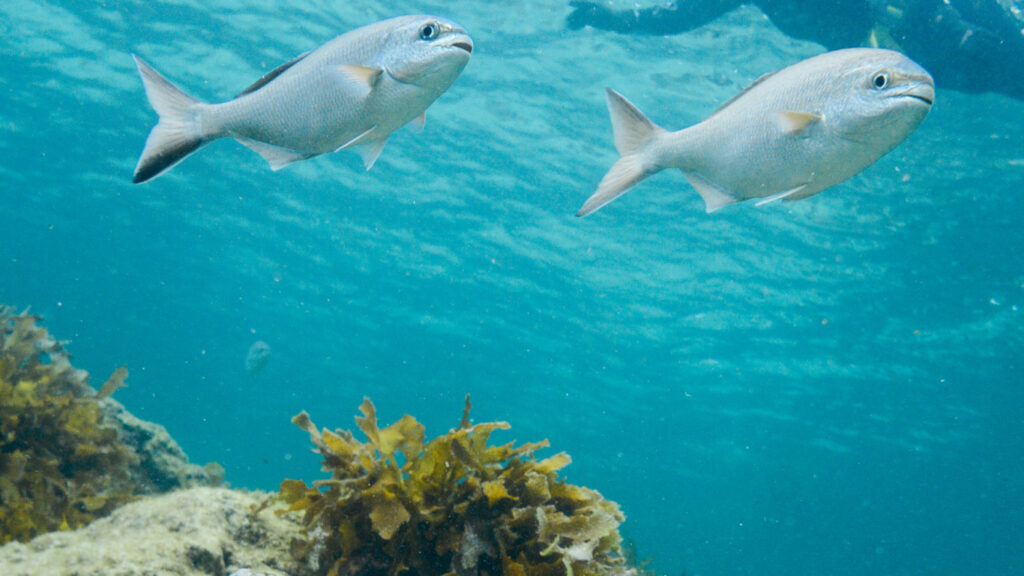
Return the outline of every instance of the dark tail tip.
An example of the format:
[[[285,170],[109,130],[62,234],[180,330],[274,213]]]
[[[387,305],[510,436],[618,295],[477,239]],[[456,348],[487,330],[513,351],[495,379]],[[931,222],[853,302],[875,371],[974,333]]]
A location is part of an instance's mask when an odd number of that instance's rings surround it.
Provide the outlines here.
[[[133,183],[143,183],[157,176],[182,160],[197,150],[205,143],[201,140],[197,139],[183,142],[170,148],[161,149],[158,153],[141,158],[135,170],[133,177]]]

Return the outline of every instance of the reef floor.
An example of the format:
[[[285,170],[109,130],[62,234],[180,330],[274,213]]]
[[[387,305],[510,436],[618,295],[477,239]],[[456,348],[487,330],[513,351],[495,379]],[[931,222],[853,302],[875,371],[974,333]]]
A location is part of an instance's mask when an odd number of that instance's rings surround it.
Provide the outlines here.
[[[290,541],[302,530],[295,519],[273,513],[273,506],[256,512],[271,494],[211,487],[197,487],[143,498],[119,508],[110,515],[75,531],[61,531],[44,534],[26,543],[12,542],[0,547],[0,574],[7,576],[222,576],[246,569],[254,575],[285,576],[303,573],[289,552]]]

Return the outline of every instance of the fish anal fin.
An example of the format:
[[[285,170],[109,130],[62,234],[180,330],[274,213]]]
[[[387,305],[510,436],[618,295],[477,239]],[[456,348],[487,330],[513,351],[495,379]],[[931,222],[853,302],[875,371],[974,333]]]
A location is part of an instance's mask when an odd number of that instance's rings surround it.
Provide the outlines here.
[[[697,174],[684,172],[684,175],[705,201],[707,213],[712,213],[728,205],[733,204],[739,201],[738,197],[715,185]]]
[[[307,56],[310,52],[306,52],[279,66],[266,74],[236,96],[236,98],[249,94],[258,90],[266,85]]]
[[[808,112],[792,111],[784,111],[777,114],[777,118],[778,124],[781,131],[786,134],[797,136],[802,135],[805,130],[821,121],[824,118],[818,114]]]
[[[771,195],[760,200],[754,205],[761,206],[770,203],[785,199],[790,199],[797,200],[803,197],[801,196],[796,196],[809,185],[803,184],[794,188],[778,193]]]
[[[257,153],[261,156],[269,163],[272,170],[277,171],[292,163],[310,158],[312,155],[259,141],[247,138],[235,136],[237,140]]]

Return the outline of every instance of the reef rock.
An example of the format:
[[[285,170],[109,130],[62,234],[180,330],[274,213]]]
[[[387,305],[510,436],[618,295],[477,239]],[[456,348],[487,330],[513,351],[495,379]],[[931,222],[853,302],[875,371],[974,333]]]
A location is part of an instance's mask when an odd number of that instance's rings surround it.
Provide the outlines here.
[[[234,572],[279,576],[301,573],[289,551],[290,541],[301,533],[295,521],[275,513],[271,507],[257,512],[270,495],[262,492],[246,492],[222,488],[198,487],[142,499],[125,506],[79,530],[47,533],[26,543],[12,542],[0,548],[0,574],[7,576],[222,576]]]
[[[186,454],[162,425],[138,419],[115,400],[108,398],[101,401],[105,421],[118,429],[120,442],[134,449],[139,457],[139,467],[132,472],[137,475],[136,482],[145,487],[145,493],[157,493],[169,491],[173,489],[200,486],[217,486],[223,483],[224,470],[218,463],[209,463],[203,467],[190,462]]]

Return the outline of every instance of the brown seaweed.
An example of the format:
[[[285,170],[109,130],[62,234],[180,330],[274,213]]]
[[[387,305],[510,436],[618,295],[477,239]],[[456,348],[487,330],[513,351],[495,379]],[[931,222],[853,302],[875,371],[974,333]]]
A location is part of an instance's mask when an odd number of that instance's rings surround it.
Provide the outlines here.
[[[138,456],[128,447],[119,442],[117,430],[105,424],[102,409],[87,381],[87,373],[72,367],[62,344],[54,340],[38,323],[41,318],[26,313],[16,314],[9,308],[0,307],[0,543],[16,540],[24,541],[45,532],[82,526],[132,499],[137,488],[128,470],[138,466]],[[123,382],[128,373],[122,367],[111,379]]]
[[[594,490],[569,484],[557,476],[572,460],[564,452],[538,461],[533,453],[548,446],[547,440],[518,446],[513,442],[495,446],[488,443],[493,432],[510,428],[505,421],[470,425],[468,395],[459,427],[424,444],[424,427],[408,414],[386,428],[379,428],[374,405],[365,398],[355,422],[367,440],[363,443],[347,430],[319,430],[304,411],[292,420],[309,435],[331,477],[309,485],[297,480],[284,480],[279,491],[289,511],[302,512],[306,537],[293,542],[293,553],[317,574],[330,576],[367,575],[479,575],[598,576],[628,572],[617,527],[625,519],[618,506]]]

